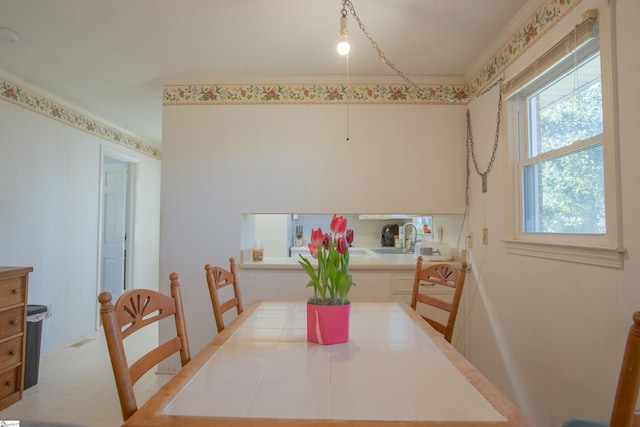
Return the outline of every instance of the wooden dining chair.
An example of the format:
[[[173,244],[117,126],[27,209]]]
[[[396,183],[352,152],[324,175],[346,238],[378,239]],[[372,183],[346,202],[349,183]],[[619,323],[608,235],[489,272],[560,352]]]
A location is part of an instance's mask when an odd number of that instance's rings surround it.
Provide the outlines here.
[[[225,327],[223,314],[235,307],[238,315],[243,312],[243,304],[238,279],[237,270],[234,258],[229,259],[230,264],[229,271],[221,267],[208,264],[205,266],[206,276],[208,286],[213,310],[218,332],[221,332]],[[221,296],[220,289],[231,285],[233,289],[233,295],[228,299],[221,303]]]
[[[636,404],[640,387],[640,311],[636,311],[632,316],[633,322],[629,330],[625,349],[617,385],[611,417],[608,423],[604,421],[582,418],[573,418],[566,421],[562,427],[598,427],[602,426],[623,427],[640,426],[640,412],[636,408]]]
[[[112,296],[109,292],[102,292],[98,297],[101,307],[100,311],[120,402],[123,417],[125,421],[137,410],[137,406],[133,386],[143,375],[160,362],[175,353],[179,352],[182,366],[186,365],[191,359],[186,326],[183,310],[179,283],[177,274],[173,272],[170,276],[171,284],[171,297],[155,291],[146,289],[135,289],[124,292],[113,305]],[[130,365],[127,359],[125,349],[125,339],[145,327],[167,317],[173,317],[175,322],[176,336],[155,347]]]
[[[452,337],[465,279],[467,264],[463,263],[460,271],[450,264],[441,263],[422,268],[423,259],[420,255],[417,261],[411,303],[411,307],[417,311],[418,303],[424,304],[430,307],[433,313],[443,313],[442,316],[447,318],[446,323],[436,319],[437,315],[421,315],[433,328],[442,333],[447,341],[451,342]],[[455,289],[452,301],[446,299],[440,298],[433,294],[429,295],[420,292],[421,285],[436,286],[442,286]]]

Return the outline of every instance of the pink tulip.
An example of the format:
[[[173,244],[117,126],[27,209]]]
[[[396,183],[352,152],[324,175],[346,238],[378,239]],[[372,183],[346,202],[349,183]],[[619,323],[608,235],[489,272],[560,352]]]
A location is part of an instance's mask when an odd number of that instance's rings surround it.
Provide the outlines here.
[[[316,247],[323,243],[323,240],[324,236],[320,227],[317,229],[312,229],[311,238],[311,243]]]
[[[343,216],[334,214],[333,218],[330,224],[330,227],[331,231],[337,234],[341,234],[345,232],[347,225],[347,219]]]
[[[329,250],[329,244],[331,237],[332,236],[328,233],[325,233],[323,236],[322,242],[321,242],[325,249],[328,250]]]
[[[354,230],[352,229],[347,229],[346,232],[345,236],[348,243],[350,246],[353,242],[354,238]]]
[[[311,243],[309,243],[308,246],[312,258],[317,259],[318,255],[318,247],[315,245]]]
[[[339,236],[341,237],[337,237],[335,242],[336,244],[336,248],[338,252],[339,253],[343,255],[347,253],[349,248],[349,245],[346,238],[343,236]]]

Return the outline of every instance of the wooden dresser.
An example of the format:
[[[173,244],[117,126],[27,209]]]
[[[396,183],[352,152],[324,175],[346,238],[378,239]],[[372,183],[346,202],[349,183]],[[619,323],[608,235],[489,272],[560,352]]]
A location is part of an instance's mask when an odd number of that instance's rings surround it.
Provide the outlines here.
[[[0,410],[1,410],[21,399],[24,386],[24,380],[26,333],[28,278],[29,273],[33,271],[33,267],[0,267]]]

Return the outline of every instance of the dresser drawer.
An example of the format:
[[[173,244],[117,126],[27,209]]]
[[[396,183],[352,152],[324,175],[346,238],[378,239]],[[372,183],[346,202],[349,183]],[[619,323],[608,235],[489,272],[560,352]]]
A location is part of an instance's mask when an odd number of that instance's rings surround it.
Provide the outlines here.
[[[24,307],[18,307],[8,310],[0,311],[0,340],[7,337],[18,334],[23,332],[24,314]]]
[[[23,372],[25,361],[24,347],[26,338],[25,324],[27,311],[28,281],[29,273],[33,271],[33,267],[8,267],[0,266],[0,411],[21,399],[24,387]]]
[[[17,367],[8,371],[0,373],[0,400],[20,390],[19,384],[18,380],[20,372],[21,367]]]
[[[26,282],[24,277],[16,277],[14,278],[0,280],[0,308],[21,303],[23,303],[25,299],[25,288]]]
[[[0,371],[7,367],[12,366],[19,366],[22,362],[22,349],[23,337],[18,337],[3,343],[0,343]]]

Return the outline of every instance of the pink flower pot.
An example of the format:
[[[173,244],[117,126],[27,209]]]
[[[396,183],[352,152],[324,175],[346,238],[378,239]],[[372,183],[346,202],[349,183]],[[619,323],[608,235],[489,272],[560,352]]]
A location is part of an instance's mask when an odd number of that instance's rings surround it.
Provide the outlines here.
[[[321,305],[307,304],[307,335],[308,341],[327,345],[347,342],[349,337],[350,304],[329,306],[330,305]]]

